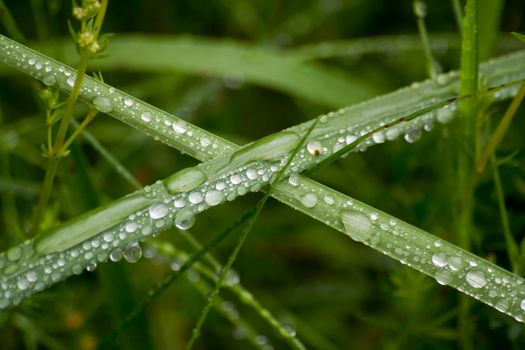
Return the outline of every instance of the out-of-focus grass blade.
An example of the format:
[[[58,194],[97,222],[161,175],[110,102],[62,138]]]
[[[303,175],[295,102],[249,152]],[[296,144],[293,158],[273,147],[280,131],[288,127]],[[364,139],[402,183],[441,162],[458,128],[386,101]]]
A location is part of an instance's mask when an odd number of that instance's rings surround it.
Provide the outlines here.
[[[163,37],[142,35],[119,36],[113,38],[106,52],[108,56],[101,60],[93,60],[90,67],[104,71],[117,70],[127,70],[141,72],[158,72],[162,73],[177,72],[218,77],[229,80],[256,84],[283,92],[328,107],[343,107],[376,95],[378,89],[363,80],[352,77],[347,73],[330,69],[313,63],[302,62],[294,57],[276,49],[227,40],[216,40],[192,37],[168,36]],[[69,43],[64,43],[64,62],[72,64],[76,58],[75,48]]]

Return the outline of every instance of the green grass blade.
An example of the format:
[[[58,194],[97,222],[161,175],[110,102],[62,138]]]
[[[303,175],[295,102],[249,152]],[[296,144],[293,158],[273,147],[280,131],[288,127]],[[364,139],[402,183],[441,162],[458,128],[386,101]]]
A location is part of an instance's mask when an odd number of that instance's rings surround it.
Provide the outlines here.
[[[103,71],[120,70],[142,72],[158,72],[162,73],[177,72],[198,75],[204,74],[224,79],[233,79],[266,87],[314,102],[321,105],[334,108],[341,107],[361,101],[374,95],[379,90],[370,84],[341,71],[330,70],[320,65],[300,61],[276,49],[259,47],[240,42],[193,37],[132,35],[120,36],[111,39],[111,43],[105,52],[109,55],[102,60],[93,61],[90,66],[94,69]],[[60,49],[64,52],[65,62],[71,64],[75,62],[75,48],[68,42],[59,44]],[[323,89],[319,89],[319,84],[323,84]]]

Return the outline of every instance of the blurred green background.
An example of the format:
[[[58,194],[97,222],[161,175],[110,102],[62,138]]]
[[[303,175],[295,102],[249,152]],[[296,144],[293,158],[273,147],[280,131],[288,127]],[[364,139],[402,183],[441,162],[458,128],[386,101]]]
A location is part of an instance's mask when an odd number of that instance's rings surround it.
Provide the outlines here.
[[[240,145],[324,113],[427,78],[411,1],[347,0],[289,0],[137,1],[111,0],[102,31],[116,34],[109,42],[108,57],[91,62],[93,71],[101,71],[106,82]],[[309,349],[457,349],[456,317],[458,293],[275,201],[269,201],[234,265],[242,284],[285,324],[293,327]],[[133,264],[122,262],[99,267],[96,273],[84,273],[39,294],[22,305],[0,315],[0,349],[92,349],[116,328],[122,318],[169,269],[171,261],[146,246],[143,251],[150,257]],[[451,207],[453,189],[450,126],[438,125],[414,146],[400,140],[373,147],[364,153],[354,154],[314,174],[314,179],[455,243]],[[0,66],[0,144],[1,244],[2,251],[18,242],[13,232],[13,220],[21,231],[27,230],[44,172],[41,144],[45,141],[43,106],[37,91],[43,87],[5,66]],[[63,166],[45,222],[50,226],[133,191],[117,173],[82,137]],[[200,278],[194,271],[189,280],[181,279],[165,293],[121,336],[115,347],[126,349],[183,349],[206,299],[195,288],[195,279]],[[145,185],[195,163],[192,159],[102,114],[87,128]],[[55,0],[14,0],[4,1],[31,46],[71,65],[77,63],[67,23],[71,16],[71,2]],[[482,54],[488,59],[521,47],[507,33],[524,30],[525,1],[480,0]],[[519,152],[501,169],[512,230],[519,242],[525,233],[525,160],[522,153],[525,119],[518,116],[500,150],[502,157]],[[489,175],[477,186],[475,253],[508,267],[493,183]],[[522,348],[524,327],[487,306],[473,302],[471,314],[475,349]],[[428,1],[426,22],[436,59],[443,71],[459,68],[459,36],[451,1]],[[236,220],[247,209],[254,206],[259,196],[252,194],[199,215],[191,233],[203,243]],[[246,349],[251,347],[240,332],[217,312],[212,310],[197,345],[197,349]],[[224,299],[234,301],[240,314],[276,349],[289,348],[254,311],[240,305],[233,294],[223,290]],[[159,237],[187,251],[192,251],[175,229]],[[235,242],[230,238],[213,253],[224,263]],[[491,113],[498,116],[507,104],[491,106]],[[15,201],[16,212],[6,210],[8,201]],[[159,39],[168,40],[162,51],[155,44]],[[337,51],[329,51],[333,42],[340,42]],[[78,117],[87,110],[79,105]]]

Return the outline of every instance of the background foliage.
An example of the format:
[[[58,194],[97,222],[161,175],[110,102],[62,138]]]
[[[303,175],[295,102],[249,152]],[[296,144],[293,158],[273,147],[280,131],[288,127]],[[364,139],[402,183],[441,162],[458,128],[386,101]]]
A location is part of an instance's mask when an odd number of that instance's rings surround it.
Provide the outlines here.
[[[114,1],[110,3],[103,30],[117,34],[110,42],[121,55],[91,62],[101,69],[105,81],[160,108],[172,112],[213,133],[243,144],[334,109],[427,78],[411,2],[373,1],[206,1]],[[356,242],[272,200],[266,206],[234,265],[244,286],[286,324],[292,326],[309,347],[322,349],[355,348],[456,348],[458,333],[456,322],[458,293]],[[452,174],[453,154],[450,127],[438,125],[413,146],[400,140],[373,147],[365,153],[356,153],[314,174],[316,180],[453,242],[457,240],[452,222]],[[170,259],[150,252],[149,257],[132,265],[122,262],[101,266],[95,274],[84,273],[35,296],[31,302],[0,316],[2,348],[91,348],[112,331],[126,312],[170,267]],[[4,163],[0,166],[1,224],[7,234],[0,235],[2,250],[17,243],[16,228],[27,229],[43,175],[41,144],[45,142],[43,104],[32,88],[33,81],[0,67],[0,144]],[[44,222],[50,226],[130,192],[131,188],[103,158],[82,138],[62,166],[60,178]],[[161,296],[119,341],[121,348],[163,348],[183,347],[206,299],[195,288],[198,274],[195,270]],[[191,165],[195,161],[102,114],[88,128],[144,185]],[[4,1],[32,45],[58,59],[75,64],[73,55],[56,42],[67,41],[71,4],[65,1]],[[520,243],[525,229],[524,203],[525,193],[523,144],[524,118],[517,118],[497,153],[502,157],[513,156],[500,168],[512,232]],[[474,252],[509,269],[492,177],[487,173],[476,189]],[[499,1],[480,1],[482,57],[493,57],[520,47],[504,33],[523,30],[523,1],[501,2],[501,11],[485,10]],[[524,326],[488,307],[474,302],[471,311],[474,342],[478,348],[521,347]],[[459,36],[450,1],[429,1],[426,22],[437,59],[444,72],[459,67]],[[204,242],[237,219],[240,213],[256,204],[257,195],[249,195],[199,215],[191,233]],[[187,47],[174,47],[164,55],[183,56],[172,67],[155,65],[147,49],[117,46],[131,33],[148,33],[147,39],[189,35]],[[197,345],[203,349],[242,349],[249,346],[237,329],[213,310]],[[308,58],[320,73],[306,84],[285,86],[249,74],[265,67],[261,74],[289,74],[286,79],[297,79],[292,70],[278,67],[271,57],[298,57],[306,52],[316,56]],[[234,68],[249,73],[230,75],[231,61],[218,54],[205,56],[199,51],[205,45],[194,36],[210,37],[224,51],[236,40],[262,50],[264,63],[241,61]],[[253,311],[239,306],[237,311],[278,350],[287,346]],[[358,39],[372,52],[354,54],[350,48],[328,56],[322,43]],[[339,83],[327,84],[336,78],[355,87],[356,95],[338,91],[338,98],[324,100],[303,90],[337,88]],[[176,229],[163,233],[159,238],[190,250]],[[234,245],[231,239],[214,251],[223,263]],[[378,36],[402,36],[396,47],[376,40]],[[491,105],[491,113],[499,116],[507,104]],[[226,69],[206,69],[206,64],[215,67],[224,65]],[[222,297],[236,300],[227,290]]]

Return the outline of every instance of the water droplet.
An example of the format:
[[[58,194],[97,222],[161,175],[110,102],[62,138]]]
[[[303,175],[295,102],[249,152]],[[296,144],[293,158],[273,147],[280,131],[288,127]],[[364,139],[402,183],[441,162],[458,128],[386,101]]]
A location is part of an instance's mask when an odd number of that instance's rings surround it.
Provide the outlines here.
[[[230,177],[230,182],[235,185],[237,185],[241,183],[242,181],[241,177],[239,175],[235,174]]]
[[[113,106],[111,102],[108,98],[101,96],[97,96],[93,101],[93,103],[98,111],[105,113],[109,113],[113,110]]]
[[[48,75],[44,77],[42,81],[47,86],[52,86],[56,83],[56,79],[54,75]]]
[[[185,192],[192,190],[206,181],[207,177],[199,168],[195,167],[191,167],[180,171],[164,180],[164,183],[169,193],[173,194]]]
[[[443,267],[447,265],[447,255],[443,253],[437,253],[432,255],[432,263],[437,267]]]
[[[301,204],[307,208],[311,208],[315,207],[318,201],[318,200],[317,196],[313,193],[308,193],[301,198]]]
[[[466,279],[469,284],[473,287],[476,288],[480,288],[484,287],[487,283],[487,281],[485,275],[482,271],[478,270],[470,270],[466,275]]]
[[[124,101],[124,105],[128,107],[130,107],[134,104],[133,103],[132,99],[128,98],[125,98]]]
[[[75,82],[75,79],[77,79],[73,76],[69,77],[68,77],[66,81],[67,85],[71,87],[73,87]]]
[[[439,269],[441,270],[437,271],[435,277],[437,282],[442,285],[446,285],[450,283],[452,281],[453,277],[453,275],[448,271],[444,269]]]
[[[299,175],[295,174],[292,174],[289,178],[288,180],[289,184],[295,187],[297,187],[299,184]]]
[[[520,303],[520,307],[524,312],[525,310],[525,299],[522,299]]]
[[[35,282],[37,280],[38,276],[36,272],[34,271],[29,271],[26,276],[27,280],[30,282]]]
[[[508,300],[504,299],[500,299],[495,305],[496,309],[500,311],[500,312],[504,312],[508,310],[509,304]]]
[[[341,215],[341,219],[344,226],[347,234],[356,241],[363,242],[370,238],[373,228],[371,223],[368,217],[364,214],[360,212],[354,211],[342,211]]]
[[[391,141],[396,139],[399,135],[400,133],[400,129],[397,127],[390,127],[386,132],[386,138]]]
[[[146,122],[150,122],[152,117],[152,114],[150,112],[146,111],[142,113],[141,114],[141,119]]]
[[[29,283],[27,279],[24,277],[20,277],[17,282],[17,286],[20,290],[24,290],[28,288],[29,287]]]
[[[223,193],[220,192],[215,190],[211,190],[207,192],[205,196],[205,201],[208,205],[213,206],[220,204],[224,199],[224,197]]]
[[[405,141],[406,141],[409,143],[413,143],[419,140],[421,136],[421,130],[419,129],[413,129],[405,134],[404,137]]]
[[[127,262],[132,263],[137,262],[142,256],[142,250],[139,244],[135,243],[133,243],[127,247],[123,253],[123,257]]]
[[[328,195],[326,195],[323,200],[326,204],[330,205],[334,204],[335,201],[333,197]]]
[[[112,251],[109,256],[110,260],[114,262],[117,262],[121,260],[123,255],[122,250],[118,249]]]
[[[8,260],[12,261],[16,261],[20,259],[22,255],[22,249],[19,247],[13,247],[9,249],[6,254]]]
[[[246,174],[247,178],[251,180],[255,180],[258,176],[256,171],[252,169],[248,169],[246,172]]]
[[[445,124],[449,122],[452,118],[454,114],[450,109],[446,108],[440,108],[436,113],[436,118],[438,122]]]
[[[373,141],[378,144],[380,143],[384,143],[385,141],[385,134],[383,132],[379,131],[375,133],[372,136]]]
[[[314,156],[319,156],[321,155],[323,151],[323,147],[321,143],[319,141],[315,140],[312,140],[307,143],[307,149],[310,154]]]
[[[202,202],[203,201],[203,197],[202,193],[198,192],[193,192],[189,194],[188,199],[190,203],[194,204],[198,204]]]
[[[191,228],[194,224],[195,222],[195,218],[193,212],[190,210],[183,210],[178,213],[177,214],[175,220],[175,225],[178,229],[183,230],[187,230]]]
[[[230,268],[226,274],[225,281],[225,283],[229,286],[233,286],[239,283],[240,282],[240,278],[237,272],[231,269]]]
[[[138,224],[135,222],[128,222],[125,226],[125,231],[129,233],[132,233],[136,231],[138,227]]]
[[[176,261],[172,261],[170,265],[170,269],[174,271],[179,271],[181,267],[181,266],[180,262]]]
[[[151,206],[149,209],[149,216],[153,219],[160,219],[164,217],[168,214],[168,208],[163,204],[158,204]]]
[[[92,272],[96,270],[97,266],[97,263],[95,262],[90,262],[86,268],[86,269],[88,272]]]
[[[463,264],[463,262],[461,258],[457,256],[453,257],[451,257],[448,261],[448,265],[451,270],[453,271],[457,271],[462,268]]]
[[[181,125],[177,123],[173,123],[172,126],[173,130],[178,134],[184,134],[186,132],[186,128],[185,128]]]
[[[260,160],[272,160],[281,158],[284,155],[294,149],[299,141],[299,138],[296,133],[288,131],[285,131],[267,136],[241,149],[233,154],[230,161],[241,165]]]
[[[289,337],[295,337],[296,335],[297,334],[295,329],[290,325],[284,325],[284,329],[286,333]]]

